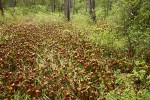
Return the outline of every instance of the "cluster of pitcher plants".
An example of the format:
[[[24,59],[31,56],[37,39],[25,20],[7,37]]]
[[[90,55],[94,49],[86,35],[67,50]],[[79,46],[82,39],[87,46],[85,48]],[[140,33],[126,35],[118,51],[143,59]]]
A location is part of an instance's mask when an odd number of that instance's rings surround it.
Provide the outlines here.
[[[116,72],[118,69],[122,73],[132,73],[136,64],[121,53],[115,51],[109,52],[105,48],[101,48],[97,45],[91,42],[86,38],[86,34],[78,30],[73,29],[70,25],[66,26],[62,24],[44,24],[40,25],[30,24],[10,24],[2,30],[1,34],[0,49],[0,99],[12,99],[17,98],[22,99],[32,99],[39,100],[43,99],[48,100],[56,100],[60,99],[67,100],[77,100],[75,99],[83,100],[106,99],[106,94],[120,86],[116,81],[118,76],[116,76]],[[142,68],[146,71],[145,76],[146,78],[150,73],[150,68],[148,67],[144,69],[142,64],[137,65]],[[137,79],[133,79],[134,85],[138,85],[142,84],[143,80]],[[142,85],[146,87],[150,84]]]

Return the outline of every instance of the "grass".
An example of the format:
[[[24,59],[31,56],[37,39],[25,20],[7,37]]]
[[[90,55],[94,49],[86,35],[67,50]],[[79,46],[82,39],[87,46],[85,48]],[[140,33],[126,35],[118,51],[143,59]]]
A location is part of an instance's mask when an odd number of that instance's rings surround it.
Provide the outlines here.
[[[86,14],[77,14],[70,16],[73,18],[71,22],[67,22],[63,17],[63,15],[59,15],[59,13],[52,13],[47,11],[45,7],[41,6],[37,6],[36,9],[29,10],[32,8],[15,7],[16,10],[14,18],[10,13],[12,9],[7,9],[5,12],[5,17],[0,17],[0,23],[2,23],[0,27],[0,42],[0,99],[9,99],[20,100],[18,99],[29,100],[39,99],[46,100],[44,99],[60,100],[64,99],[65,100],[71,99],[72,100],[111,100],[126,100],[130,99],[135,100],[149,100],[150,87],[150,74],[149,70],[150,66],[146,65],[145,62],[135,61],[128,59],[124,51],[120,51],[125,47],[126,43],[124,38],[119,37],[115,30],[110,28],[109,24],[104,24],[99,20],[96,24],[92,22]]]

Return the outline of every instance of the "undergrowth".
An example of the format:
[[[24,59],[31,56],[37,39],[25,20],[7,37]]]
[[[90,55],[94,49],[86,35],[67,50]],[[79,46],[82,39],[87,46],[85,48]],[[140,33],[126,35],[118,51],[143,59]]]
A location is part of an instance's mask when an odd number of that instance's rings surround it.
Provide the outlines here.
[[[72,16],[73,20],[67,23],[63,16],[58,13],[48,13],[45,7],[37,7],[39,11],[34,10],[30,11],[27,7],[25,11],[20,7],[16,8],[15,16],[10,15],[11,9],[7,9],[5,13],[5,17],[1,17],[0,20],[1,25],[0,28],[0,99],[29,100],[36,100],[40,99],[45,100],[57,100],[61,99],[68,100],[127,100],[129,99],[134,100],[149,100],[150,96],[150,66],[146,64],[144,60],[137,60],[128,58],[126,53],[123,48],[125,48],[126,42],[124,38],[123,39],[106,23],[99,21],[95,24],[84,15],[77,17],[78,15]],[[77,19],[82,19],[80,21]]]

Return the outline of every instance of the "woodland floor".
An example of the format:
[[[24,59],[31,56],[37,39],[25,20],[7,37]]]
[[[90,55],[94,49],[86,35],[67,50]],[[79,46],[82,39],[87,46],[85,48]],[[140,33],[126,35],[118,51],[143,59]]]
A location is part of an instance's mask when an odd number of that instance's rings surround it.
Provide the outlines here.
[[[125,98],[134,98],[131,100],[137,100],[137,98],[141,98],[143,100],[148,100],[150,97],[148,94],[150,89],[150,85],[148,77],[150,73],[149,66],[142,64],[136,65],[136,68],[144,71],[144,77],[148,80],[143,80],[138,76],[140,73],[136,76],[133,72],[135,65],[133,61],[125,57],[124,54],[113,51],[111,52],[103,48],[101,48],[94,43],[90,42],[87,38],[85,34],[77,30],[70,24],[65,25],[61,24],[44,24],[38,25],[30,23],[22,24],[11,24],[4,26],[5,28],[1,29],[0,48],[0,99],[31,100],[29,99],[42,100],[58,100],[62,99],[67,100],[98,100],[96,99],[105,100],[128,100]],[[143,95],[144,92],[147,96]]]

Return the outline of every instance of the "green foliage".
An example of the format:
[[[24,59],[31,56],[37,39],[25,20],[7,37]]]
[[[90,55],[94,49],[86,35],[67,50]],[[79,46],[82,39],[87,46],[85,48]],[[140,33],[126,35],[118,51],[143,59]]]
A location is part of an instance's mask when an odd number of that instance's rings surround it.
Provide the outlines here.
[[[107,18],[108,21],[112,26],[116,32],[117,33],[121,35],[126,39],[127,43],[126,48],[130,49],[134,49],[134,54],[139,57],[140,56],[148,53],[150,42],[149,38],[150,36],[149,27],[150,11],[150,4],[148,0],[143,1],[139,0],[138,1],[136,0],[123,0],[115,3],[113,3],[112,10],[111,9],[110,14]]]
[[[112,50],[116,50],[119,49],[117,50],[124,48],[125,40],[118,37],[118,35],[116,33],[112,32],[108,29],[96,28],[98,29],[94,29],[97,31],[91,32],[91,33],[88,37],[89,39],[95,42],[102,47],[107,48],[114,49]]]
[[[132,6],[134,6],[133,10],[134,9],[138,11],[136,11],[137,14],[133,16],[134,18],[132,19],[128,30],[129,30],[129,37],[132,38],[132,42],[135,47],[136,51],[136,53],[140,55],[141,53],[142,55],[143,51],[147,53],[150,46],[150,39],[149,41],[150,34],[149,29],[150,27],[149,22],[150,24],[149,18],[150,20],[150,2],[147,0],[148,1],[144,0],[146,1],[143,1],[139,2],[141,1],[132,4]]]

